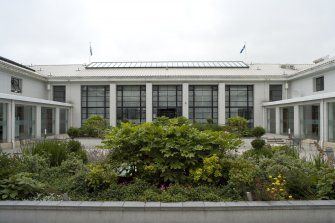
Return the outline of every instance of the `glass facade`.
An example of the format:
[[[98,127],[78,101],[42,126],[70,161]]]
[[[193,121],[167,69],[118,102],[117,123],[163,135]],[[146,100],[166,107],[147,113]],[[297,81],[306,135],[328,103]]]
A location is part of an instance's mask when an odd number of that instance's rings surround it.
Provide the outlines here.
[[[269,88],[269,97],[270,101],[275,101],[282,100],[282,85],[270,85]]]
[[[136,124],[141,123],[146,121],[146,87],[144,86],[117,86],[117,118],[118,122],[126,120]]]
[[[2,142],[6,142],[7,140],[7,104],[3,103],[0,103],[0,143]]]
[[[283,107],[285,108],[281,108],[281,124],[282,122],[281,129],[281,134],[289,134],[289,131],[292,135],[294,132],[294,107]]]
[[[22,105],[16,104],[15,107],[15,138],[18,139],[26,139],[33,138],[35,137],[36,129],[36,108],[33,106]]]
[[[320,119],[320,108],[319,104],[314,104],[316,105],[308,105],[300,106],[300,136],[304,138],[319,139]]]
[[[153,88],[153,117],[154,119],[160,116],[165,116],[171,118],[182,116],[182,86],[180,85],[154,85]]]
[[[107,86],[82,86],[81,89],[81,119],[83,123],[89,116],[94,115],[99,115],[105,118],[105,119],[109,119],[110,96],[110,89],[109,85],[105,85]]]
[[[55,133],[55,109],[53,108],[42,107],[41,110],[41,132],[42,136],[45,135],[54,135]]]
[[[268,109],[267,110],[267,131],[270,133],[276,133],[276,113],[275,108],[270,108]]]
[[[328,141],[331,142],[335,142],[335,102],[330,102],[332,103],[328,103]]]
[[[66,91],[65,93],[66,87],[64,86],[53,86],[53,100],[56,101],[61,102],[65,102],[66,100]]]
[[[226,85],[225,92],[225,106],[226,118],[234,117],[238,116],[243,117],[247,119],[249,124],[249,127],[253,127],[254,123],[254,113],[253,115],[254,105],[253,86],[251,85]]]
[[[198,86],[190,85],[189,88],[189,119],[193,121],[194,122],[202,123],[206,123],[210,121],[214,123],[218,123],[218,87],[216,86]]]
[[[67,132],[68,126],[68,109],[61,109],[59,110],[60,114],[59,115],[60,119],[59,128],[60,134],[65,134]]]

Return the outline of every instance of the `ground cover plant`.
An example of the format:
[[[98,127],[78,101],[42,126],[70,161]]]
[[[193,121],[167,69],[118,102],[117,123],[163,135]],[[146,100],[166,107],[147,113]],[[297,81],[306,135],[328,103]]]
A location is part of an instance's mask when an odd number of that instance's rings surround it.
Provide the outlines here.
[[[322,154],[309,161],[299,159],[299,155],[293,147],[285,146],[272,147],[265,145],[254,148],[239,156],[235,151],[241,143],[239,136],[233,133],[239,127],[235,126],[232,132],[221,130],[200,129],[184,118],[169,119],[161,118],[154,122],[137,125],[129,123],[123,123],[118,126],[107,131],[104,140],[104,149],[111,152],[103,158],[94,160],[88,163],[86,153],[78,141],[42,141],[37,143],[21,155],[12,155],[0,154],[0,199],[6,200],[10,199],[21,200],[27,199],[40,200],[60,200],[119,201],[123,200],[134,201],[155,201],[170,202],[193,201],[233,201],[246,200],[245,193],[250,192],[255,200],[321,199],[335,199],[335,172],[332,163],[324,159]],[[251,132],[256,132],[255,137],[263,135],[263,130],[259,128]]]

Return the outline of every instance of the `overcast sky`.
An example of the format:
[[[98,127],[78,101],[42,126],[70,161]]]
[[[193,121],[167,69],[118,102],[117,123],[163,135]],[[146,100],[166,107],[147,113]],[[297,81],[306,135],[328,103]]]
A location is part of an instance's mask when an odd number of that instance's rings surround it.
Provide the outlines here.
[[[89,59],[89,42],[92,42],[93,57],[91,61],[149,61],[172,60],[244,60],[248,62],[269,63],[310,63],[315,59],[327,55],[335,56],[335,0],[192,0],[11,0],[0,0],[1,11],[0,16],[0,55],[24,64],[52,64],[87,63]],[[246,54],[239,54],[246,41]]]

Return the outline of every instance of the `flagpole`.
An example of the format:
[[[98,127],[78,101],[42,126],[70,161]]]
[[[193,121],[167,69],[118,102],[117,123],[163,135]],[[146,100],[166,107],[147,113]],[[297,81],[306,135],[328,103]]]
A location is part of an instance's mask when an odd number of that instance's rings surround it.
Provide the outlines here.
[[[92,57],[91,52],[91,42],[89,42],[89,63],[91,63],[91,55]]]
[[[247,51],[246,40],[244,45],[245,47],[245,60],[244,58],[246,64],[247,62]]]

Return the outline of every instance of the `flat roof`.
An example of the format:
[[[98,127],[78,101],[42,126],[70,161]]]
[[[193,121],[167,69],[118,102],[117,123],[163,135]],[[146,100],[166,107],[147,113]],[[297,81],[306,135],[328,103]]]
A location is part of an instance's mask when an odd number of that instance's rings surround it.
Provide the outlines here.
[[[93,62],[87,65],[86,68],[89,69],[113,68],[248,68],[248,65],[242,61],[148,61],[146,62]]]

